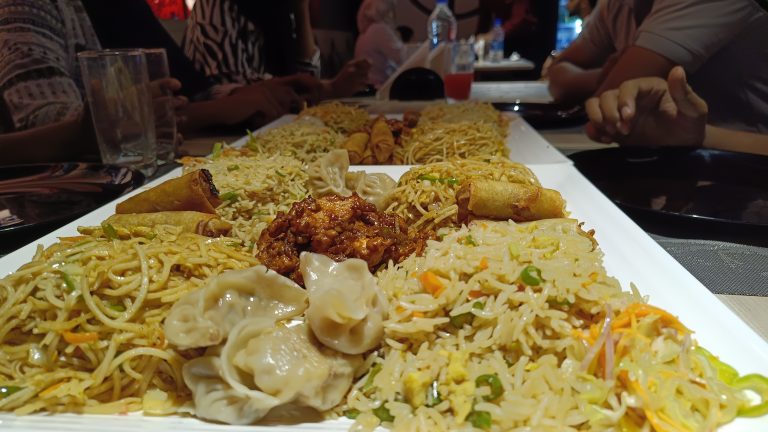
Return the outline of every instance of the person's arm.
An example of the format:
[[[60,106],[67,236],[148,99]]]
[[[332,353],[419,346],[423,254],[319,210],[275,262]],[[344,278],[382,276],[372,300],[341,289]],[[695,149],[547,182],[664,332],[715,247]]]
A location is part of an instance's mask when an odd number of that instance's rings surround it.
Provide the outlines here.
[[[47,1],[23,1],[5,0],[0,2],[7,24],[0,27],[0,69],[0,91],[5,130],[22,130],[44,126],[64,120],[76,118],[83,110],[83,100],[79,89],[70,74],[67,61],[72,55],[68,44],[65,23],[60,11],[54,3]]]
[[[546,77],[549,81],[549,89],[555,102],[579,104],[597,91],[600,84],[599,80],[605,62],[614,51],[613,44],[607,28],[606,19],[599,3],[594,17],[588,24],[576,40],[553,60],[547,71]]]
[[[311,25],[309,6],[309,0],[295,0],[295,9],[296,31],[298,46],[298,51],[299,59],[305,61],[314,63],[313,60],[317,55],[318,49],[315,43],[313,32]]]
[[[63,161],[81,160],[87,155],[96,158],[98,151],[90,129],[90,120],[87,112],[81,115],[44,126],[33,128],[18,132],[0,134],[0,152],[3,156],[3,164],[45,163]]]
[[[644,77],[657,77],[661,78],[666,77],[675,65],[672,61],[657,53],[645,48],[637,46],[632,46],[624,51],[609,68],[604,68],[599,79],[599,86],[594,94],[601,94],[606,91],[618,88],[624,82],[632,79]]]
[[[705,138],[702,144],[704,148],[764,155],[768,156],[768,135],[759,134],[748,132],[732,130],[707,125],[705,134]]]

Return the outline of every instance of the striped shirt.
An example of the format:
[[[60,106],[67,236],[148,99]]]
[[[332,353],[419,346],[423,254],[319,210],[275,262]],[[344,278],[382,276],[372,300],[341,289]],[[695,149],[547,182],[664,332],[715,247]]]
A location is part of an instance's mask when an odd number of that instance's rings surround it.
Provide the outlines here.
[[[79,0],[0,0],[0,132],[28,129],[47,125],[76,116],[83,110],[83,96],[80,71],[76,56],[77,52],[90,49],[99,49],[100,45],[87,16]]]
[[[196,67],[217,83],[239,83],[244,84],[268,78],[265,37],[264,30],[253,19],[258,9],[268,7],[257,0],[197,0],[191,12],[186,31],[182,44],[186,56],[194,62]],[[311,72],[318,76],[319,68],[319,54],[310,61],[296,60],[296,69]],[[289,19],[288,15],[280,18]]]

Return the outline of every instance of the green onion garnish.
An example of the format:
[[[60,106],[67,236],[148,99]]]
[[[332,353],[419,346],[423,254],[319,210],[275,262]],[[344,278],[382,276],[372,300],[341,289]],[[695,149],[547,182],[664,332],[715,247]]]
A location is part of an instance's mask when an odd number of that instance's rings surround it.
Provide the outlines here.
[[[344,416],[350,419],[355,419],[360,415],[360,411],[356,409],[348,409],[343,412]]]
[[[373,389],[373,381],[377,374],[381,372],[382,368],[382,363],[375,363],[371,368],[368,377],[365,382],[361,389],[365,393]]]
[[[531,286],[537,286],[542,283],[541,270],[535,266],[529,265],[522,270],[520,278],[524,284]]]
[[[375,416],[382,422],[390,422],[394,421],[394,417],[388,409],[387,409],[383,403],[381,406],[373,410],[372,411]]]
[[[468,415],[467,419],[474,427],[485,430],[490,429],[492,421],[491,413],[484,411],[473,411]]]
[[[475,383],[477,387],[485,386],[489,387],[491,392],[490,395],[483,396],[484,401],[492,401],[498,399],[504,392],[502,384],[497,374],[487,374],[485,375],[481,375],[476,378]]]
[[[103,232],[108,239],[114,240],[118,239],[118,235],[116,230],[112,225],[107,223],[103,223],[102,228]]]
[[[61,271],[62,277],[66,287],[67,287],[68,292],[73,293],[76,289],[76,285],[74,281],[71,276],[67,273],[63,271]]]
[[[0,386],[0,399],[3,399],[13,394],[18,392],[23,389],[22,387],[14,386]]]
[[[212,152],[211,158],[214,160],[218,159],[222,153],[223,149],[223,143],[219,142],[220,143],[215,143],[213,147]]]
[[[116,304],[110,304],[109,307],[111,309],[118,312],[124,312],[127,310],[126,309],[124,305],[119,303],[114,303]]]
[[[229,191],[231,192],[227,192],[220,195],[219,198],[224,201],[234,202],[238,200],[239,199],[239,195],[235,192],[233,191]]]
[[[438,389],[438,381],[436,380],[431,383],[431,384],[427,390],[426,403],[424,404],[428,407],[434,407],[442,402],[441,396]]]
[[[240,169],[239,165],[235,164],[227,166],[227,171],[232,172],[230,171],[235,171]]]

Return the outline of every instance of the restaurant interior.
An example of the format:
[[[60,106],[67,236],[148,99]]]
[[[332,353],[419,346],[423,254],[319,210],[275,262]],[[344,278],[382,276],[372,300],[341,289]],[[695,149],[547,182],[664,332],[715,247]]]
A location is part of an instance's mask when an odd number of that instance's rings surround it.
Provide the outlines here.
[[[0,424],[5,431],[111,430],[270,431],[768,431],[768,0],[283,0],[0,0],[0,373]]]

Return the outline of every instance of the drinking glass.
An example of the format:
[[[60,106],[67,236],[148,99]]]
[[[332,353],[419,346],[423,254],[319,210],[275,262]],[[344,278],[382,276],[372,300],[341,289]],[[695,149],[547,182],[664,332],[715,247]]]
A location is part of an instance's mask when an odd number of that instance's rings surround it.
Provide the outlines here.
[[[177,146],[177,129],[176,118],[173,103],[173,94],[171,90],[162,86],[159,90],[161,93],[160,97],[153,100],[156,139],[157,145],[157,160],[160,165],[173,162]],[[143,49],[146,58],[148,73],[148,77],[150,82],[170,77],[169,69],[166,50],[162,48],[156,48],[152,49]]]
[[[145,54],[140,50],[105,50],[80,52],[78,56],[89,106],[101,156],[103,163],[126,166],[139,170],[146,175],[151,175],[157,170],[155,130],[154,116]]]
[[[464,100],[469,99],[471,92],[471,86],[473,81],[475,56],[472,43],[465,41],[453,43],[451,48],[449,72],[444,75],[445,92],[447,97],[457,100]]]

